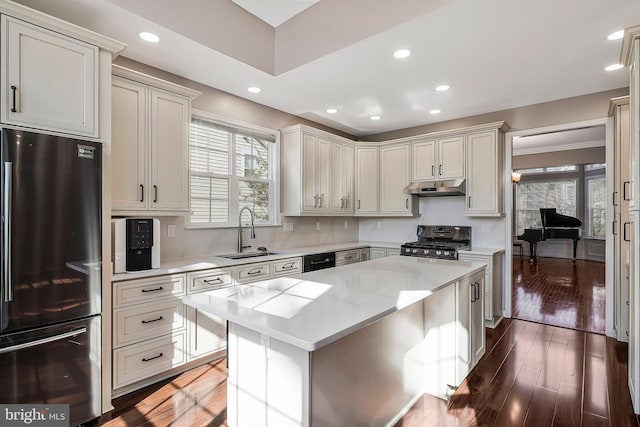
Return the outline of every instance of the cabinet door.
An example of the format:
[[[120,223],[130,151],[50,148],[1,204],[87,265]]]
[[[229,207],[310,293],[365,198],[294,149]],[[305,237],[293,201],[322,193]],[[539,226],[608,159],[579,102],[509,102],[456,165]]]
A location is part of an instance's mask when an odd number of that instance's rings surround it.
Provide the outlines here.
[[[315,212],[319,203],[319,196],[316,187],[316,182],[318,163],[318,155],[317,151],[318,139],[316,136],[303,132],[302,139],[302,210],[306,212]]]
[[[436,179],[436,140],[423,140],[421,141],[416,141],[412,143],[413,158],[412,181],[427,181]]]
[[[470,346],[471,350],[471,367],[475,366],[484,353],[485,351],[485,339],[484,316],[484,286],[485,276],[483,271],[475,274],[473,281],[471,290],[476,293],[471,300],[470,314],[471,324],[470,328],[471,330],[471,342]]]
[[[466,212],[469,215],[498,216],[502,214],[502,172],[502,151],[498,143],[496,130],[471,134],[467,135],[467,162],[466,185],[467,199]]]
[[[354,170],[354,166],[355,150],[353,146],[347,145],[343,145],[343,165],[344,167],[342,176],[343,180],[344,208],[343,207],[343,213],[354,213],[354,179],[355,175]]]
[[[411,212],[411,196],[403,193],[403,189],[410,183],[410,144],[401,144],[388,147],[384,147],[380,149],[380,214],[406,214]]]
[[[378,160],[379,150],[375,147],[363,147],[356,149],[356,200],[355,213],[361,215],[373,215],[378,213],[378,193],[379,171]]]
[[[630,97],[630,127],[631,131],[630,140],[629,164],[630,184],[630,191],[629,210],[637,210],[640,206],[640,104],[640,69],[640,39],[636,39],[633,43],[632,52],[632,63],[630,69],[630,85],[629,89]]]
[[[98,51],[96,47],[28,23],[2,15],[2,55],[3,61],[2,94],[2,122],[23,126],[89,137],[98,137],[97,116],[97,71]]]
[[[168,210],[187,211],[189,207],[188,137],[190,118],[190,101],[183,97],[151,87],[151,173],[149,195],[151,208],[158,210]]]
[[[457,304],[456,317],[457,321],[456,336],[456,385],[461,383],[471,369],[471,337],[472,331],[471,304],[471,299],[473,294],[470,279],[466,278],[457,284]]]
[[[319,199],[317,211],[327,213],[330,211],[331,199],[331,142],[323,138],[319,138],[317,148],[318,157],[317,174],[317,181],[316,188]]]
[[[447,179],[464,178],[464,135],[438,139],[438,158],[437,171],[438,179]]]
[[[147,121],[147,86],[128,80],[113,76],[112,86],[112,209],[131,210],[146,209],[150,189],[146,186],[147,158]]]
[[[223,319],[211,314],[205,313],[193,307],[188,307],[188,332],[189,346],[188,361],[193,360],[205,355],[219,350],[223,350],[226,346],[226,321]]]
[[[342,144],[332,143],[331,145],[332,167],[332,173],[333,181],[332,179],[331,204],[331,212],[338,213],[342,212],[344,205],[344,184],[343,180],[344,170],[344,150]]]
[[[637,223],[640,213],[637,211],[630,211],[630,220],[627,228],[630,238],[629,268],[630,280],[629,311],[628,371],[629,387],[632,402],[635,412],[640,411],[640,353],[638,348],[640,341],[640,295],[637,284],[640,283],[640,259],[640,228]]]

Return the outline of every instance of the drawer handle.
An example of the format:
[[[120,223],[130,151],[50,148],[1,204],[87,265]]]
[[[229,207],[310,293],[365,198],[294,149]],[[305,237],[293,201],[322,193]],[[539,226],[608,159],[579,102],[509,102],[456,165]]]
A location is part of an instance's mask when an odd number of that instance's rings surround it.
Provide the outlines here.
[[[281,269],[286,270],[294,268],[295,263],[293,262],[286,264],[281,267]]]
[[[257,268],[259,269],[255,269],[247,272],[247,275],[251,275],[260,274],[262,272],[262,268]]]
[[[148,320],[142,320],[141,323],[143,324],[147,324],[162,320],[163,320],[163,316],[159,316],[159,317],[154,319]]]
[[[142,289],[141,292],[144,293],[159,291],[163,290],[163,286],[159,286],[161,287],[150,289]]]
[[[343,258],[346,259],[352,259],[353,257],[353,255],[347,255]]]
[[[147,362],[152,360],[157,359],[163,356],[163,353],[161,352],[156,356],[148,358],[142,358],[142,362]]]
[[[14,85],[11,86],[12,96],[12,105],[11,112],[15,113],[17,112],[16,105],[16,95],[17,87]]]
[[[207,284],[210,284],[223,283],[223,280],[219,277],[217,277],[213,279],[204,279],[203,282]]]

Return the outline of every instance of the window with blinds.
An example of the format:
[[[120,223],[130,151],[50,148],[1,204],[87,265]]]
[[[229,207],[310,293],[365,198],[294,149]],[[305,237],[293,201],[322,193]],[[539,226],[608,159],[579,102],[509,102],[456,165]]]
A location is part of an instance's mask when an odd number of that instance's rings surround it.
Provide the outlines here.
[[[272,224],[274,220],[273,192],[275,187],[274,178],[274,155],[275,137],[246,129],[240,129],[200,118],[193,118],[190,131],[190,167],[191,181],[190,185],[191,211],[189,223],[194,226],[236,226],[238,221],[237,216],[241,208],[247,206],[255,212],[255,223]]]

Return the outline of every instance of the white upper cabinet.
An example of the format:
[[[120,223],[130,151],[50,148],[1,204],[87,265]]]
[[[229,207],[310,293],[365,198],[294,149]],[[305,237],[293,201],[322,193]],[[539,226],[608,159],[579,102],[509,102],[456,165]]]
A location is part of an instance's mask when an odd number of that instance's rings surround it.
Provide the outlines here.
[[[465,169],[464,168],[464,145],[465,139],[464,135],[451,136],[453,137],[442,138],[437,140],[437,150],[438,160],[436,173],[439,180],[464,178]]]
[[[302,141],[302,176],[303,202],[302,211],[312,213],[328,213],[330,205],[330,152],[331,144],[328,140],[307,132],[303,132]]]
[[[379,147],[356,147],[356,187],[355,192],[356,202],[355,211],[356,215],[379,215]]]
[[[112,80],[112,180],[112,203],[113,209],[146,209],[148,196],[145,199],[145,189],[147,170],[147,86],[136,82],[114,76]]]
[[[333,171],[333,175],[331,209],[331,213],[337,213],[354,214],[354,164],[355,148],[350,144],[332,143],[331,148]]]
[[[124,214],[133,214],[137,211],[152,211],[157,214],[177,214],[189,211],[189,134],[191,99],[197,96],[199,92],[120,67],[114,66],[112,85],[112,211]]]
[[[413,215],[412,208],[413,196],[403,193],[403,189],[408,185],[411,177],[411,143],[403,143],[390,146],[384,146],[380,148],[380,214],[385,215]]]
[[[282,130],[281,147],[281,157],[282,213],[291,216],[338,215],[353,214],[353,142],[335,135],[303,125],[295,125]]]
[[[413,152],[412,157],[413,166],[412,169],[412,181],[429,181],[437,179],[436,160],[436,139],[428,139],[426,140],[418,140],[413,142],[412,147]]]
[[[467,157],[466,188],[466,214],[472,216],[500,216],[504,215],[503,202],[503,181],[504,145],[502,133],[498,134],[498,130],[491,130],[467,134]]]
[[[416,182],[421,181],[432,181],[464,178],[464,147],[465,135],[455,135],[450,137],[421,139],[413,141],[412,146],[412,181]]]
[[[94,138],[98,137],[97,115],[98,109],[98,47],[61,34],[2,14],[1,22],[2,32],[2,93],[1,112],[2,122],[14,125]]]

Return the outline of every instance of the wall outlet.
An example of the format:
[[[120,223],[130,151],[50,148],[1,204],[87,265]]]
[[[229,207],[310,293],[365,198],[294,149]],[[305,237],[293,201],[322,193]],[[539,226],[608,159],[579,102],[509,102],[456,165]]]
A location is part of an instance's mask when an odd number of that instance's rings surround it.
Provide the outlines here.
[[[316,222],[316,230],[319,231],[321,230],[321,224],[318,220],[318,222]]]
[[[293,232],[293,223],[289,223],[285,222],[284,225],[284,232]]]
[[[167,237],[172,238],[176,236],[176,229],[174,224],[169,224],[167,227]]]
[[[349,226],[348,220],[345,220],[344,223],[344,229],[347,230],[348,230]]]

